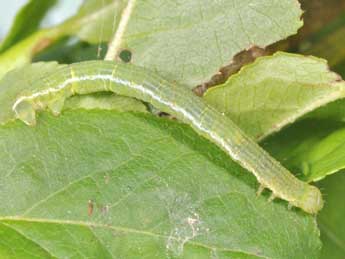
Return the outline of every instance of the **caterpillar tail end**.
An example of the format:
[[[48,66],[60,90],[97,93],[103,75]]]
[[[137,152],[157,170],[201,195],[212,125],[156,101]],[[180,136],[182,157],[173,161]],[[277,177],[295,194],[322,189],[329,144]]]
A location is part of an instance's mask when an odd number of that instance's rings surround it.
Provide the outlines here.
[[[30,126],[35,126],[36,124],[36,114],[35,110],[33,106],[29,101],[24,100],[19,102],[18,102],[13,106],[13,110],[15,113],[17,118],[24,122],[26,124]]]
[[[317,187],[309,185],[308,184],[304,194],[301,199],[293,204],[294,205],[299,207],[305,211],[311,214],[316,214],[323,208],[324,202],[322,198],[322,195],[320,191]]]

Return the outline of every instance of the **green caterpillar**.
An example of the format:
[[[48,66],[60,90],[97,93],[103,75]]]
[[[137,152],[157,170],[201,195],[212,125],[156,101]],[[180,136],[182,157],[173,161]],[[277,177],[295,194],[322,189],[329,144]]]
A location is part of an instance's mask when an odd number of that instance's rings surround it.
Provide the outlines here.
[[[199,134],[215,143],[243,167],[255,175],[260,184],[259,193],[265,188],[269,188],[272,192],[272,197],[278,197],[288,201],[290,206],[296,206],[309,213],[317,213],[323,206],[322,195],[317,188],[299,180],[295,177],[277,161],[273,158],[248,136],[231,120],[203,102],[201,98],[197,97],[187,88],[167,81],[153,73],[143,68],[128,64],[105,61],[88,61],[62,67],[50,75],[39,78],[34,82],[39,90],[43,83],[48,89],[18,98],[12,108],[17,117],[29,125],[36,124],[35,111],[48,108],[55,114],[59,114],[63,107],[65,99],[75,94],[84,94],[102,91],[109,91],[122,95],[136,98],[152,104],[160,110],[168,113],[188,124]]]

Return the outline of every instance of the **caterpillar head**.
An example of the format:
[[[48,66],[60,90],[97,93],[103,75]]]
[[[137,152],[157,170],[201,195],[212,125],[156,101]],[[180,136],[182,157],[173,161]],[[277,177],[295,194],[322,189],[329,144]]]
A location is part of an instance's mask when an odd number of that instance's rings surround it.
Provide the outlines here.
[[[322,195],[319,189],[314,186],[308,186],[301,199],[298,203],[298,206],[307,212],[313,214],[315,214],[322,209],[324,203],[322,197]]]

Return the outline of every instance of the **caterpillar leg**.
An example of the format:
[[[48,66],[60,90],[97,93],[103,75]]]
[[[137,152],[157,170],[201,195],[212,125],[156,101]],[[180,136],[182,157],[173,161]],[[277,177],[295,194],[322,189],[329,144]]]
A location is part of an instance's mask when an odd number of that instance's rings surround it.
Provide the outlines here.
[[[54,99],[49,102],[48,107],[50,109],[53,114],[53,115],[58,116],[61,112],[63,108],[65,100],[65,98],[63,97],[59,97],[58,95],[58,97]]]
[[[27,101],[24,101],[20,102],[16,105],[15,106],[14,112],[16,113],[16,117],[22,121],[26,124],[30,126],[35,126],[36,124],[36,113],[32,103],[31,103]]]
[[[260,185],[256,193],[257,196],[260,196],[264,190],[265,188],[265,186],[261,184]]]
[[[268,202],[272,202],[277,196],[276,195],[272,193],[268,200]]]
[[[293,207],[294,206],[290,203],[288,203],[288,210],[291,210]]]

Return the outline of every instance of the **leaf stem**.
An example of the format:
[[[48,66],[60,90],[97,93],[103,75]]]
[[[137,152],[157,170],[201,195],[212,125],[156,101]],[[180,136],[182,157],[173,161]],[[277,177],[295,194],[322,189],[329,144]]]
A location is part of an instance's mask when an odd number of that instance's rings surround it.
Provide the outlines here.
[[[125,33],[130,18],[135,5],[136,0],[129,0],[126,7],[124,9],[121,16],[121,20],[120,21],[117,29],[111,42],[109,45],[109,47],[105,57],[105,60],[115,60],[117,56],[122,43],[124,33]]]

